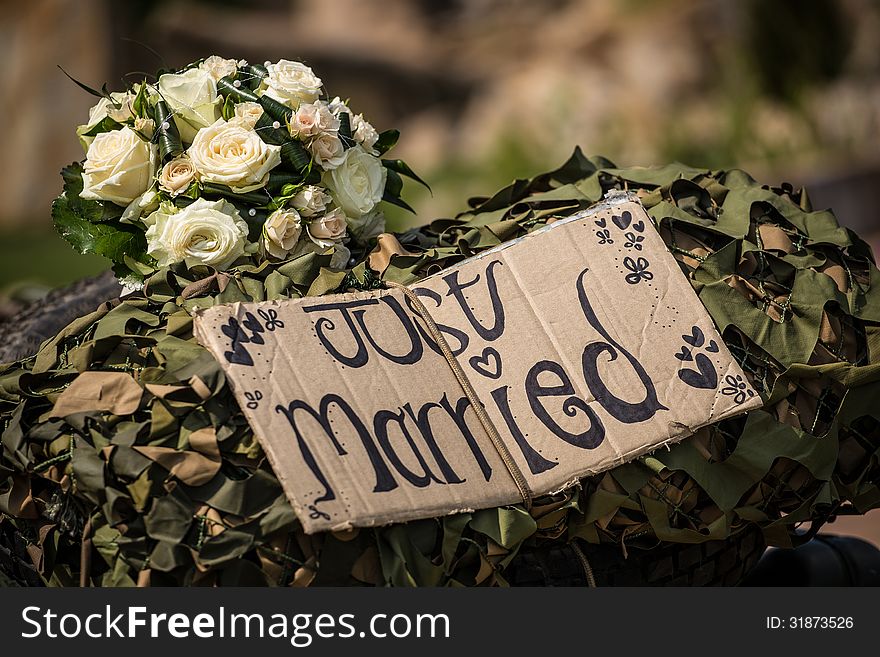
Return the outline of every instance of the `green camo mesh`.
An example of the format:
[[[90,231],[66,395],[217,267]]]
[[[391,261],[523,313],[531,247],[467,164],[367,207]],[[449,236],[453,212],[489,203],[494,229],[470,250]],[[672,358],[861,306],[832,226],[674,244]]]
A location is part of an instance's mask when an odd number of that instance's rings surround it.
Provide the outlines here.
[[[241,266],[221,274],[207,268],[162,270],[148,281],[146,289],[73,322],[26,361],[0,366],[0,524],[11,522],[28,543],[28,554],[47,584],[76,585],[83,578],[95,585],[504,585],[504,570],[522,546],[574,539],[617,545],[628,554],[666,542],[689,543],[725,538],[754,522],[772,545],[790,545],[803,522],[817,527],[835,512],[864,512],[880,504],[880,423],[872,406],[880,397],[880,277],[868,246],[826,211],[813,212],[804,191],[762,186],[741,171],[706,171],[683,166],[619,169],[603,158],[586,159],[579,150],[558,170],[513,183],[490,198],[471,199],[466,213],[397,235],[402,248],[384,259],[382,273],[368,268],[364,249],[358,265],[346,273],[328,270],[330,256],[309,254],[284,263]],[[562,494],[538,499],[531,511],[509,506],[367,530],[305,535],[214,360],[192,337],[191,309],[216,303],[285,298],[380,286],[383,279],[407,283],[599,201],[612,188],[636,191],[731,349],[766,402],[762,410],[708,427],[684,442],[583,481]],[[126,371],[148,389],[134,414],[123,416],[85,410],[56,420],[47,417],[60,392],[83,371]]]

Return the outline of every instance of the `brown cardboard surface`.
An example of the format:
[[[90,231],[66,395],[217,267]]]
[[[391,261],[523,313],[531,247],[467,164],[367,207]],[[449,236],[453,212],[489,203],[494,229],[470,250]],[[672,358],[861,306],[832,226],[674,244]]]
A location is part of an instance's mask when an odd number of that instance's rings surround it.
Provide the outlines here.
[[[622,196],[470,259],[412,286],[443,334],[505,444],[536,495],[561,490],[584,475],[599,472],[687,436],[700,427],[762,405],[725,346],[695,293],[637,201]],[[518,502],[522,497],[439,348],[400,289],[294,300],[214,307],[196,316],[196,333],[223,365],[235,394],[307,532],[387,523]]]

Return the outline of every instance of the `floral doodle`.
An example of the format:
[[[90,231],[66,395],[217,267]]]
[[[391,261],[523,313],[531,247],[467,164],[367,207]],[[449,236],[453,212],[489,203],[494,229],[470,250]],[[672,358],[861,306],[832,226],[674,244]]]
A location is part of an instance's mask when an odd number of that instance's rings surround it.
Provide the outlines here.
[[[599,239],[599,244],[613,244],[614,242],[610,235],[610,231],[607,228],[596,231],[596,234]]]
[[[721,391],[722,395],[731,396],[736,404],[741,404],[755,395],[754,391],[749,389],[741,375],[726,375],[724,380],[727,385]]]
[[[641,235],[637,235],[633,232],[625,232],[626,241],[624,245],[625,248],[633,248],[638,251],[641,251],[643,247],[642,243],[645,238]]]
[[[624,266],[631,272],[625,276],[626,282],[632,285],[638,284],[643,280],[648,281],[654,278],[654,274],[647,269],[650,265],[648,260],[642,257],[635,259],[627,256],[624,260]]]

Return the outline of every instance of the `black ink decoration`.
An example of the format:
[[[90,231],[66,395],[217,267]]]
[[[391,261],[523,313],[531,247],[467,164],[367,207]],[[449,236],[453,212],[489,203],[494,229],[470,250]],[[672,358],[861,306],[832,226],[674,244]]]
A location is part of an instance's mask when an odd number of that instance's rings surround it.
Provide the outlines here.
[[[683,341],[697,348],[702,347],[705,341],[705,337],[701,329],[697,326],[692,326],[692,335],[682,335]]]
[[[597,341],[586,346],[582,355],[582,366],[586,385],[596,400],[610,415],[619,421],[628,424],[640,422],[650,419],[659,411],[669,409],[658,401],[656,389],[645,369],[637,359],[621,345],[614,340],[598,319],[589,301],[584,282],[585,277],[589,269],[584,269],[577,280],[578,297],[582,311],[589,325],[603,337],[605,341]],[[621,354],[635,373],[644,388],[644,398],[637,402],[628,402],[615,396],[601,379],[598,361],[602,354],[607,354],[607,361],[604,367],[608,367],[607,362],[614,362]]]
[[[328,521],[331,519],[330,515],[325,512],[318,510],[315,504],[311,504],[306,507],[309,511],[309,519],[323,519]]]
[[[641,235],[637,235],[633,232],[625,232],[626,241],[624,245],[625,248],[632,248],[638,251],[641,251],[643,247],[642,243],[645,238]]]
[[[533,366],[527,375],[525,385],[527,398],[533,413],[552,433],[570,445],[584,449],[595,449],[603,442],[605,435],[605,428],[600,418],[587,402],[575,395],[576,391],[570,378],[561,365],[555,362],[544,360]],[[583,413],[586,420],[587,429],[577,434],[567,430],[560,425],[546,409],[541,399],[548,397],[565,397],[562,406],[563,413],[569,418],[576,418],[579,412]],[[546,382],[548,373],[557,379],[559,384],[551,385]],[[545,383],[539,382],[542,374],[544,375]]]
[[[647,259],[640,257],[636,260],[627,256],[624,260],[624,266],[631,272],[625,276],[625,281],[632,285],[637,284],[643,280],[647,281],[653,279],[653,273],[648,270],[650,264]]]
[[[231,340],[230,350],[223,353],[229,363],[250,366],[255,365],[252,358],[243,344],[252,342],[235,318],[229,318],[226,325],[221,327],[221,332]]]
[[[244,395],[248,401],[246,405],[247,408],[253,410],[258,409],[259,403],[263,398],[261,391],[257,390],[253,392],[245,392]]]
[[[693,361],[693,356],[691,351],[687,346],[682,346],[679,352],[675,354],[675,358],[683,362],[688,361]]]
[[[700,389],[713,389],[718,385],[717,373],[714,366],[709,358],[701,353],[697,353],[695,359],[695,363],[698,369],[697,371],[689,369],[682,369],[678,371],[678,376],[683,382],[692,387]]]
[[[733,401],[738,405],[743,403],[748,398],[752,398],[755,394],[753,390],[747,388],[747,386],[741,375],[725,375],[725,381],[728,385],[721,390],[722,394],[733,397]]]
[[[504,264],[499,260],[494,260],[488,263],[485,272],[486,288],[492,308],[493,322],[491,327],[484,326],[475,316],[464,293],[466,289],[475,285],[480,282],[481,278],[479,274],[469,281],[459,282],[459,271],[454,271],[441,279],[447,284],[449,292],[445,295],[454,297],[468,321],[481,338],[487,342],[491,342],[499,338],[503,334],[505,325],[505,317],[504,308],[498,290],[494,269]]]
[[[502,366],[501,357],[497,350],[490,346],[487,346],[480,355],[476,355],[469,358],[468,362],[473,369],[480,374],[491,379],[499,379],[502,373]]]
[[[250,341],[255,344],[262,345],[264,344],[264,340],[261,334],[265,331],[262,325],[252,313],[246,311],[245,315],[245,319],[242,324],[247,329],[252,332],[251,333]]]
[[[679,351],[673,356],[683,362],[694,362],[697,369],[680,369],[677,374],[683,382],[692,387],[700,389],[715,389],[719,383],[716,369],[710,358],[702,353],[698,353],[694,356],[691,349],[686,346],[682,345]],[[705,336],[703,332],[698,326],[693,325],[690,334],[681,335],[683,342],[696,349],[701,349],[705,343]],[[713,339],[704,350],[711,353],[718,353],[719,347]]]
[[[629,211],[625,211],[620,215],[613,215],[612,218],[613,223],[621,230],[625,231],[630,225],[632,221],[632,216]]]
[[[264,325],[266,330],[271,332],[278,328],[284,328],[284,322],[277,319],[278,315],[277,310],[271,308],[267,310],[259,308],[258,313],[263,319],[265,323]]]

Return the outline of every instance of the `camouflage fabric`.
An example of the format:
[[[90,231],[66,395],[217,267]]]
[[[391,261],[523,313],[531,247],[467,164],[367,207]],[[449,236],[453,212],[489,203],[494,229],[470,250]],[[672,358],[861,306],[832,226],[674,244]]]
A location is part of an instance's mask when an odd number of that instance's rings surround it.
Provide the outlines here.
[[[825,211],[812,212],[806,192],[759,185],[742,171],[706,171],[683,166],[619,169],[603,158],[586,159],[579,150],[558,170],[513,183],[490,198],[471,199],[467,212],[382,240],[372,255],[347,272],[329,270],[330,254],[310,254],[279,264],[236,267],[229,271],[165,269],[148,280],[145,289],[73,322],[30,359],[0,367],[0,415],[3,429],[0,462],[0,522],[13,523],[30,542],[29,555],[49,585],[144,585],[504,585],[504,569],[523,546],[574,539],[619,545],[623,554],[668,543],[692,543],[724,538],[751,524],[759,524],[770,544],[791,545],[802,522],[818,526],[832,514],[880,507],[880,423],[872,406],[880,396],[880,278],[868,246]],[[765,401],[764,409],[705,428],[682,443],[588,479],[561,494],[538,499],[530,512],[510,506],[380,528],[306,536],[302,530],[212,357],[192,339],[191,310],[216,303],[284,298],[379,286],[384,279],[406,283],[597,202],[610,189],[636,190],[736,357]]]

